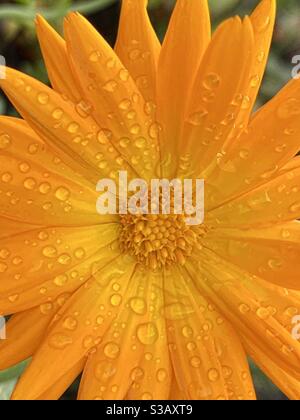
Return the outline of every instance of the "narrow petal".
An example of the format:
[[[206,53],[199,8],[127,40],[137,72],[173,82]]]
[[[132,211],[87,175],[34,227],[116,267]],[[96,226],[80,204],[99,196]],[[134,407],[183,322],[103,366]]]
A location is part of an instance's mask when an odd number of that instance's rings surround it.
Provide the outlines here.
[[[44,303],[51,302],[64,293],[69,293],[74,291],[90,278],[94,270],[98,270],[117,257],[120,253],[116,241],[118,233],[118,226],[104,225],[99,227],[65,229],[61,228],[51,228],[42,230],[32,231],[3,240],[1,248],[2,257],[0,261],[0,289],[1,293],[0,302],[0,314],[9,314],[22,311]]]
[[[43,401],[45,400],[49,401],[50,400],[58,400],[81,373],[83,371],[86,361],[85,357],[77,362],[69,371],[65,372],[63,376],[57,380],[57,382],[50,387],[44,394],[40,395],[38,399]],[[14,394],[12,399],[17,399]]]
[[[207,236],[203,242],[208,248],[212,250],[225,259],[241,267],[251,273],[280,286],[292,289],[300,289],[300,264],[299,260],[300,250],[300,222],[296,221],[285,224],[273,226],[269,228],[254,228],[245,230],[239,229],[218,229]]]
[[[300,176],[300,167],[295,165],[291,169],[279,171],[279,175],[263,185],[225,204],[218,207],[211,211],[207,212],[207,223],[213,223],[221,227],[239,228],[262,227],[268,227],[272,224],[283,224],[286,222],[295,220],[300,217],[300,192],[299,188]]]
[[[260,350],[260,348],[252,341],[244,339],[244,344],[247,352],[251,357],[257,365],[288,398],[292,400],[299,401],[300,397],[300,380],[295,378],[277,365],[267,354]]]
[[[36,19],[36,24],[37,34],[50,81],[54,90],[69,97],[74,103],[78,104],[78,108],[82,107],[84,112],[84,101],[81,102],[81,95],[78,89],[78,85],[72,72],[67,53],[66,45],[64,40],[48,23],[41,15],[38,15]]]
[[[120,158],[120,154],[111,146],[109,133],[100,129],[88,115],[82,116],[78,113],[75,104],[40,82],[24,74],[12,69],[6,68],[6,78],[0,81],[0,85],[17,110],[38,135],[58,153],[64,161],[83,176],[96,183],[101,178],[116,177],[117,171],[121,168],[126,169]]]
[[[177,156],[180,147],[179,141],[182,130],[182,123],[186,114],[187,106],[191,93],[196,74],[198,70],[204,53],[210,40],[211,31],[208,5],[206,0],[201,1],[193,0],[178,0],[172,15],[168,30],[163,43],[158,65],[157,94],[157,117],[163,129],[161,136],[161,141],[162,155],[163,159],[169,162],[168,155]],[[176,167],[176,162],[170,162],[171,167],[163,166],[162,170],[166,176],[172,176]]]
[[[299,139],[300,127],[299,117],[300,113],[300,80],[294,80],[289,83],[271,100],[255,114],[248,127],[237,140],[231,143],[227,149],[225,154],[219,158],[218,165],[208,177],[208,181],[214,188],[214,194],[207,203],[209,207],[219,205],[226,200],[255,188],[278,174],[283,166],[287,164],[300,150],[300,143]]]
[[[256,100],[263,78],[269,54],[276,16],[276,0],[262,0],[251,15],[250,18],[254,33],[254,39],[253,60],[249,64],[251,67],[251,72],[248,84],[248,89],[245,96],[248,106],[240,113],[236,122],[236,126],[233,131],[232,137],[238,136],[241,131],[246,128]]]
[[[196,255],[194,262],[187,262],[187,268],[194,279],[198,277],[197,284],[198,289],[208,295],[210,299],[231,323],[241,336],[257,344],[262,352],[269,355],[276,364],[296,379],[300,379],[300,343],[293,339],[291,332],[291,320],[295,313],[299,313],[299,294],[293,294],[285,289],[276,287],[267,282],[263,281],[219,257],[214,253],[204,248],[201,252]]]
[[[241,111],[249,105],[245,100],[245,93],[248,87],[249,79],[249,64],[253,56],[254,41],[253,30],[250,19],[246,17],[243,22],[236,16],[226,21],[218,27],[205,53],[194,84],[184,128],[181,153],[184,160],[179,168],[182,175],[193,174],[197,176],[209,167],[216,165],[223,147],[226,142]]]
[[[17,364],[22,361],[27,359],[32,356],[40,344],[45,334],[47,328],[59,307],[58,303],[48,303],[24,312],[22,312],[11,317],[6,326],[6,332],[7,340],[0,340],[0,370],[4,370]]]
[[[136,84],[146,101],[154,102],[156,95],[156,76],[159,53],[160,53],[160,43],[153,28],[146,10],[147,6],[148,0],[133,1],[129,0],[122,0],[122,6],[117,41],[115,46],[115,50],[118,56],[133,78]]]
[[[52,325],[30,364],[20,379],[13,395],[14,399],[38,400],[59,381],[63,380],[64,375],[71,371],[82,359],[87,357],[99,343],[103,335],[118,313],[118,306],[113,306],[111,298],[114,294],[114,288],[117,283],[120,287],[119,296],[124,294],[133,270],[135,266],[124,257],[120,257],[120,259],[108,265],[99,273],[95,273],[96,278],[92,280],[73,295],[58,313],[57,319]],[[31,382],[34,376],[35,381]]]
[[[113,220],[117,220],[115,216],[100,216],[96,210],[97,193],[95,184],[90,179],[85,179],[65,164],[60,155],[56,153],[36,135],[34,131],[22,120],[8,117],[0,117],[0,137],[3,145],[0,156],[0,182],[2,194],[0,194],[0,215],[7,219],[11,219],[19,223],[28,223],[27,230],[31,229],[35,226],[50,225],[75,225],[106,223]],[[8,227],[4,226],[2,234],[6,232]]]
[[[157,162],[158,156],[157,152],[156,127],[151,125],[151,118],[145,114],[145,103],[128,71],[120,61],[116,54],[90,23],[80,15],[73,13],[65,21],[65,33],[68,51],[73,71],[76,75],[82,90],[93,108],[93,115],[102,129],[107,132],[114,146],[125,159],[135,168],[139,175],[147,179],[154,172]]]
[[[124,399],[131,385],[132,389],[129,394],[130,398],[137,399],[164,399],[169,393],[169,375],[167,348],[165,340],[159,335],[163,334],[162,321],[154,321],[150,313],[152,303],[154,307],[158,303],[153,296],[157,287],[162,280],[160,274],[155,275],[150,272],[145,272],[137,269],[132,278],[116,320],[106,334],[96,353],[90,358],[84,372],[80,389],[80,399]],[[158,353],[162,359],[156,359],[154,365],[152,358]],[[153,374],[156,379],[155,389],[153,385]],[[153,313],[157,314],[155,307]],[[161,356],[164,351],[165,355]]]
[[[181,393],[185,394],[185,399],[200,399],[204,400],[250,398],[255,398],[254,392],[246,356],[239,339],[229,324],[220,314],[198,291],[194,285],[195,280],[183,269],[179,270],[175,268],[166,273],[165,282],[166,295],[165,300],[165,316],[167,320],[169,342],[174,371]]]
[[[147,322],[149,334],[149,341],[146,335],[138,334],[139,339],[144,341],[143,352],[142,356],[131,373],[132,383],[126,398],[132,400],[148,399],[159,400],[167,400],[170,393],[171,380],[173,375],[168,347],[168,336],[166,328],[166,321],[162,312],[164,305],[163,277],[160,273],[156,275],[152,272],[149,277],[150,293],[150,298],[148,298],[148,309]],[[139,322],[138,332],[142,331],[141,322]],[[157,328],[153,330],[153,325]],[[136,301],[131,302],[136,304]]]

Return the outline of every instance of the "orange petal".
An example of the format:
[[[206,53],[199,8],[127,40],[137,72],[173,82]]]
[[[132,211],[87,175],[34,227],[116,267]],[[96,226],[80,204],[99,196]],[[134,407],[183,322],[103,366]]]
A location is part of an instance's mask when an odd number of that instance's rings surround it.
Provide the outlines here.
[[[287,170],[282,170],[280,175],[272,179],[268,182],[253,190],[208,212],[206,220],[209,223],[213,223],[221,227],[228,227],[232,228],[241,227],[245,228],[256,227],[268,227],[272,224],[283,224],[286,222],[294,220],[300,217],[300,192],[299,188],[300,176],[300,167],[299,165]]]
[[[254,228],[245,230],[239,229],[218,229],[206,237],[203,242],[205,246],[212,250],[225,259],[241,267],[251,273],[271,282],[290,289],[300,289],[300,263],[299,259],[300,251],[300,222],[296,221],[285,224],[273,226],[269,228]]]
[[[259,346],[257,346],[255,342],[248,340],[244,339],[244,344],[246,349],[248,353],[254,361],[261,369],[272,381],[288,398],[292,400],[299,401],[300,397],[300,381],[289,374],[283,369],[280,368],[267,354],[260,350]]]
[[[243,132],[241,136],[229,146],[224,155],[220,157],[216,169],[208,176],[207,180],[215,189],[213,200],[209,197],[208,207],[219,205],[230,198],[253,189],[272,177],[276,176],[284,165],[297,154],[300,148],[299,136],[300,128],[299,116],[300,112],[300,80],[294,80],[289,83],[269,102],[255,114],[247,130]]]
[[[50,147],[40,140],[33,130],[22,120],[6,117],[0,117],[0,141],[2,145],[0,157],[0,182],[2,194],[0,196],[0,215],[20,223],[28,222],[27,230],[43,225],[70,225],[74,226],[84,224],[88,225],[117,220],[115,216],[100,216],[96,210],[97,194],[95,184],[79,175],[64,163],[60,157]],[[6,226],[2,232],[6,232]]]
[[[116,177],[117,171],[124,167],[119,154],[110,144],[110,133],[102,130],[95,124],[94,120],[87,115],[81,116],[72,102],[38,81],[24,74],[12,69],[6,68],[6,79],[0,80],[0,85],[16,108],[38,135],[57,152],[63,161],[89,180],[96,182],[101,178]]]
[[[137,361],[135,366],[131,373],[132,383],[125,399],[134,400],[144,399],[163,400],[169,399],[171,380],[173,375],[168,347],[168,341],[165,318],[161,312],[164,305],[163,280],[161,273],[155,275],[151,274],[148,280],[150,287],[150,294],[147,319],[149,335],[149,339],[144,335],[138,334],[145,342],[142,357]],[[133,309],[137,303],[137,300],[131,300]],[[143,327],[138,327],[137,331],[141,333]],[[156,326],[156,330],[151,327]]]
[[[93,270],[98,270],[119,255],[118,243],[115,243],[118,233],[118,226],[104,225],[87,228],[68,229],[60,228],[54,228],[32,231],[4,240],[1,247],[2,257],[0,261],[0,289],[1,293],[0,302],[0,314],[9,314],[22,311],[44,303],[50,303],[60,295],[72,292],[85,282],[93,274]]]
[[[248,82],[248,90],[245,95],[247,99],[248,105],[240,114],[236,122],[236,126],[233,131],[232,137],[238,136],[242,129],[247,127],[250,115],[251,115],[263,78],[269,54],[276,16],[276,0],[262,0],[251,15],[250,17],[254,33],[254,41],[253,58],[252,63],[249,63],[251,72],[249,81]]]
[[[180,391],[185,394],[185,399],[200,399],[204,400],[227,399],[236,399],[240,397],[244,399],[255,398],[254,392],[246,356],[239,339],[229,324],[211,304],[201,295],[194,285],[197,278],[192,277],[183,269],[175,268],[166,273],[165,282],[165,316],[167,320],[169,346],[173,363],[173,367]]]
[[[156,94],[156,76],[159,53],[160,53],[160,44],[153,28],[146,10],[147,6],[148,0],[142,0],[135,2],[128,0],[122,0],[122,6],[117,41],[115,47],[115,51],[124,65],[130,73],[143,96],[146,101],[154,102]]]
[[[36,400],[48,393],[57,382],[63,380],[64,375],[71,371],[82,359],[87,357],[99,343],[103,335],[116,316],[119,308],[112,304],[112,297],[117,283],[120,287],[118,294],[123,297],[134,268],[133,263],[124,257],[120,257],[119,259],[108,265],[101,272],[95,273],[96,277],[75,293],[62,308],[49,330],[43,342],[34,356],[31,363],[21,377],[14,392],[14,399]],[[31,378],[35,378],[34,383]]]
[[[194,257],[194,262],[187,262],[187,269],[193,278],[197,280],[197,286],[200,291],[208,295],[210,299],[231,323],[240,335],[254,343],[279,366],[295,378],[300,379],[300,343],[294,340],[291,333],[291,321],[294,311],[299,312],[300,306],[299,294],[290,295],[288,289],[277,288],[269,283],[261,280],[236,266],[219,257],[203,247],[200,254],[198,251]]]
[[[51,386],[48,390],[37,399],[39,400],[58,400],[75,380],[80,374],[83,370],[87,359],[84,358],[74,365],[69,371],[65,372],[63,376],[57,380],[57,382]],[[12,399],[17,399],[14,394]]]
[[[93,115],[104,131],[108,133],[112,143],[123,157],[133,166],[138,174],[146,178],[152,175],[157,163],[158,155],[156,151],[156,126],[150,126],[151,120],[145,113],[145,103],[139,92],[128,71],[120,61],[116,54],[90,23],[80,15],[74,13],[69,15],[65,21],[65,33],[68,50],[73,70],[87,99],[93,106]]]
[[[217,157],[230,134],[241,110],[249,105],[245,98],[245,94],[247,90],[249,81],[249,62],[252,58],[254,43],[253,31],[250,19],[246,17],[243,22],[237,17],[225,21],[216,31],[205,53],[193,87],[183,133],[181,155],[186,158],[181,165],[180,172],[184,174],[192,173],[198,176],[203,171],[210,165],[214,165]]]
[[[78,89],[78,85],[72,72],[67,53],[66,45],[63,39],[48,23],[40,14],[36,18],[36,26],[38,38],[48,73],[53,89],[60,93],[68,96],[73,102],[78,104],[78,108],[79,110],[81,105],[84,109],[84,102],[82,101],[81,95]]]
[[[161,360],[156,359],[156,368],[152,364],[150,359],[144,363],[143,358],[152,359],[155,353],[168,352],[164,341],[158,336],[163,332],[161,322],[153,319],[150,314],[151,304],[155,305],[158,303],[153,296],[156,290],[156,286],[161,282],[161,273],[155,274],[137,268],[130,281],[129,287],[124,296],[117,318],[105,335],[102,342],[97,351],[88,361],[83,376],[80,388],[79,399],[124,399],[132,383],[132,392],[131,397],[148,399],[165,397],[168,393],[168,355],[163,356]],[[165,369],[166,381],[164,385],[157,383],[157,389],[153,389],[153,377],[152,381],[152,387],[149,381],[148,374],[155,374],[161,369]],[[148,361],[150,368],[150,373],[145,369]],[[165,345],[158,350],[158,343]],[[133,388],[140,386],[137,392]],[[154,309],[153,313],[158,314]]]
[[[11,317],[6,326],[6,340],[0,340],[0,370],[4,370],[32,356],[40,344],[45,334],[47,326],[49,325],[59,306],[58,303],[53,304],[49,303],[18,314]]]
[[[195,77],[205,50],[210,40],[211,31],[208,5],[206,0],[200,1],[178,0],[172,15],[168,30],[163,43],[158,65],[157,88],[157,102],[158,108],[157,115],[158,121],[162,124],[163,129],[161,145],[162,151],[162,158],[169,162],[168,156],[171,155],[173,160],[178,154],[180,149],[179,140],[182,129],[182,123],[186,114],[188,101],[190,97]],[[164,175],[169,176],[173,175],[176,168],[176,162],[171,162],[171,168],[164,164],[162,168]]]

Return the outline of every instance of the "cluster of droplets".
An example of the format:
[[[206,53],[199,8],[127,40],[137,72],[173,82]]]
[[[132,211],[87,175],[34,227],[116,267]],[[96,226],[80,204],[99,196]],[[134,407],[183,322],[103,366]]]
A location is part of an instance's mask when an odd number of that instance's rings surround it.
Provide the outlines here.
[[[129,214],[120,216],[121,220],[120,246],[122,251],[128,253],[133,256],[143,265],[148,267],[153,270],[177,263],[181,265],[185,264],[187,258],[192,255],[194,247],[202,248],[199,239],[205,235],[205,227],[201,226],[190,226],[186,224],[184,215],[178,215],[174,214],[166,215],[162,214],[156,215],[133,215]]]

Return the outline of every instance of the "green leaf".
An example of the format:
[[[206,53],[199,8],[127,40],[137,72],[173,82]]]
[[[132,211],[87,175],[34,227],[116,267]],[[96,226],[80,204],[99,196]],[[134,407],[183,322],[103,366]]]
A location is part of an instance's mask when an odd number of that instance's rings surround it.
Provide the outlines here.
[[[25,369],[29,361],[25,361],[11,368],[4,371],[0,371],[0,400],[9,400],[12,392],[17,381],[19,377],[23,372]]]

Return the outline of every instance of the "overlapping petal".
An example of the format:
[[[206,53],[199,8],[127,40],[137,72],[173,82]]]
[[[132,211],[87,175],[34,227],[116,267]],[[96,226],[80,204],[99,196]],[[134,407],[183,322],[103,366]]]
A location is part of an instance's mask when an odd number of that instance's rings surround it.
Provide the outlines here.
[[[160,43],[151,24],[149,17],[146,11],[148,0],[141,0],[137,2],[130,0],[123,0],[119,25],[118,35],[115,47],[116,53],[134,80],[136,85],[147,103],[146,107],[152,109],[156,96],[156,86],[157,68],[160,51]]]
[[[193,83],[201,62],[201,60],[209,42],[211,33],[210,22],[207,0],[199,1],[191,0],[178,0],[171,18],[168,30],[163,43],[159,59],[157,81],[157,117],[159,122],[162,126],[162,133],[160,133],[160,143],[163,162],[162,167],[163,175],[172,177],[176,174],[177,164],[176,158],[180,148],[180,137],[182,133],[184,117],[187,111],[187,107],[192,91]]]
[[[93,278],[76,292],[61,309],[29,366],[21,377],[14,392],[13,399],[39,399],[48,392],[70,372],[84,358],[93,353],[93,348],[99,344],[103,335],[115,319],[119,309],[118,305],[114,305],[114,297],[117,293],[121,298],[126,290],[134,268],[131,260],[121,255],[120,258],[108,264],[100,270],[95,272]],[[116,293],[116,285],[120,286]],[[32,377],[36,378],[32,384]]]

